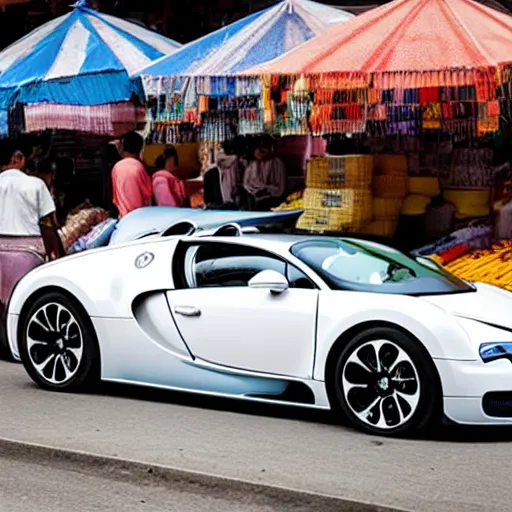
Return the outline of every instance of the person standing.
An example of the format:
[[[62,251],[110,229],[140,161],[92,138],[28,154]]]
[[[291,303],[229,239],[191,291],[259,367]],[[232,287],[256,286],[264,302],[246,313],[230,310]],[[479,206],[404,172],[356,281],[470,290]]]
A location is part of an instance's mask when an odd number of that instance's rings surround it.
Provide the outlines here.
[[[132,211],[142,207],[151,206],[152,202],[152,184],[149,176],[141,159],[141,153],[144,145],[144,141],[141,135],[134,131],[124,134],[122,141],[122,159],[116,163],[112,171],[113,202],[118,211],[119,218],[123,217]]]
[[[163,206],[182,207],[186,205],[187,201],[187,194],[185,182],[177,176],[179,160],[177,150],[171,146],[165,150],[163,154],[156,159],[155,166],[157,169],[152,178],[152,182],[153,194],[155,201],[158,206]]]
[[[45,182],[39,178],[25,173],[25,155],[20,151],[14,149],[9,141],[4,141],[0,146],[0,226],[0,350],[5,348],[5,333],[4,329],[7,304],[13,289],[19,280],[30,271],[48,260],[53,260],[65,255],[58,233],[55,218],[55,204]]]
[[[62,245],[58,236],[55,218],[55,203],[45,182],[37,176],[29,176],[25,171],[25,157],[23,153],[12,146],[9,141],[4,141],[0,153],[0,165],[2,169],[0,176],[0,249],[7,247],[18,248],[30,248],[44,257],[53,260],[63,255]]]

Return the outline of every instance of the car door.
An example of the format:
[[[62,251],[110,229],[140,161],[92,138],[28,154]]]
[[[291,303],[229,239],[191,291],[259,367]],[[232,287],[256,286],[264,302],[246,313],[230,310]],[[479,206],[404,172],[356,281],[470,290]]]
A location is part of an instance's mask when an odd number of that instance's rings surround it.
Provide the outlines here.
[[[194,356],[209,362],[233,368],[273,374],[308,378],[312,376],[315,345],[318,291],[313,283],[299,270],[273,254],[236,243],[214,242],[184,242],[176,255],[173,269],[175,281],[178,289],[168,292],[168,300],[174,320],[185,342]],[[263,270],[274,270],[290,278],[289,289],[280,294],[273,294],[269,289],[255,289],[248,286],[249,280]]]

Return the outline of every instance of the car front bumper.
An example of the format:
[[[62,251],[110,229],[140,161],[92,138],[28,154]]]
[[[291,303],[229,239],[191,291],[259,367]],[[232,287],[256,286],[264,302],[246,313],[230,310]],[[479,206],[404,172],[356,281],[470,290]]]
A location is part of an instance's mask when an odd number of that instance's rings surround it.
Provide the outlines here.
[[[499,360],[485,364],[480,361],[460,361],[435,359],[435,363],[440,376],[443,390],[444,412],[446,417],[455,423],[471,425],[512,425],[512,363],[507,360]],[[496,396],[501,398],[495,401]],[[494,404],[491,409],[490,404]],[[492,416],[490,412],[492,408]]]

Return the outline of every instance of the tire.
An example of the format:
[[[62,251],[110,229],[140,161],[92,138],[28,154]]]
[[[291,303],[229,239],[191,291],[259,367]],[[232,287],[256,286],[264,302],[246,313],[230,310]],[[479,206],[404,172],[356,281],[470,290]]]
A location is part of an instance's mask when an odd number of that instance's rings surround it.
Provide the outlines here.
[[[330,399],[333,410],[342,413],[354,427],[369,434],[391,437],[409,435],[424,428],[437,417],[438,405],[442,399],[439,379],[433,362],[418,341],[396,329],[388,328],[372,328],[360,333],[345,345],[334,366],[334,375],[330,375]]]
[[[19,347],[22,362],[27,372],[35,383],[40,387],[47,390],[68,392],[73,391],[83,391],[91,389],[100,381],[100,359],[99,348],[92,322],[79,302],[59,292],[51,292],[37,298],[23,317],[20,330]]]

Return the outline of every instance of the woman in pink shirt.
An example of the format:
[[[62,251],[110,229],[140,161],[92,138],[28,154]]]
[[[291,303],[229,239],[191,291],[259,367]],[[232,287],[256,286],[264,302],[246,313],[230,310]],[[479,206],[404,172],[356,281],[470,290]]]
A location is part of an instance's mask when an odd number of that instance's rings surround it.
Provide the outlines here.
[[[157,170],[152,177],[152,183],[154,200],[158,206],[163,206],[182,207],[186,205],[187,201],[187,194],[184,180],[182,180],[177,176],[178,164],[178,155],[176,149],[171,146],[165,150],[163,154],[157,158],[155,165]]]

